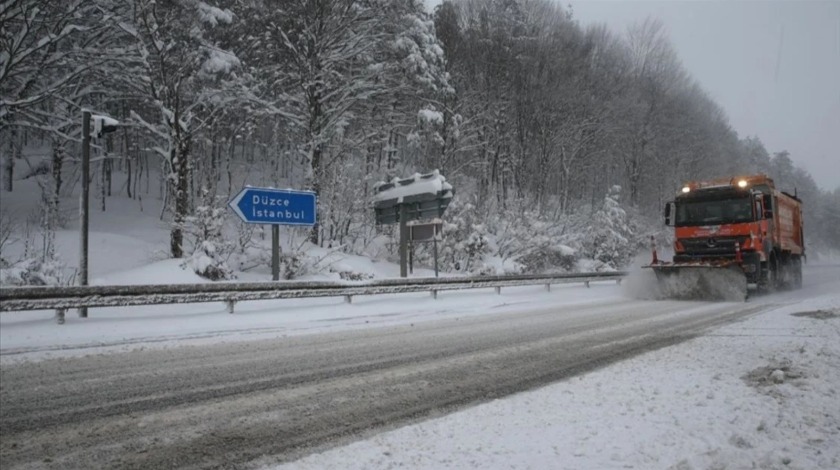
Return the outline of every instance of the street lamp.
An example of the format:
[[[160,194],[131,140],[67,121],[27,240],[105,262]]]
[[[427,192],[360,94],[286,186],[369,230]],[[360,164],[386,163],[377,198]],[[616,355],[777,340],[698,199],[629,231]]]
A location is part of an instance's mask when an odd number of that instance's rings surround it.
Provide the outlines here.
[[[93,115],[88,111],[83,111],[82,134],[82,191],[80,201],[80,222],[81,240],[79,276],[79,285],[88,286],[88,244],[89,222],[89,189],[90,143],[91,133],[95,138],[100,138],[105,134],[116,130],[119,122],[112,118],[100,115]],[[87,307],[81,307],[78,311],[79,317],[87,318]],[[91,129],[91,120],[93,120],[93,133]]]

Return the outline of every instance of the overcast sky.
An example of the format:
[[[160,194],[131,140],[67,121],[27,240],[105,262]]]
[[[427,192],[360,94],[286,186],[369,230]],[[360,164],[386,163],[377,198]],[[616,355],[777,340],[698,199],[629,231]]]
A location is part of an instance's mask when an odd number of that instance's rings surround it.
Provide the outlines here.
[[[796,163],[808,170],[823,189],[833,189],[840,186],[840,0],[814,2],[802,0],[774,1],[642,1],[574,0],[569,2],[577,19],[584,25],[596,22],[606,22],[614,32],[625,32],[628,25],[650,16],[663,20],[673,43],[686,69],[727,112],[731,124],[740,136],[758,136],[771,153],[786,149]]]
[[[808,170],[822,188],[832,190],[840,185],[840,0],[816,1],[797,0],[779,1],[721,1],[559,0],[564,5],[571,5],[575,16],[583,26],[598,22],[607,23],[615,33],[624,33],[628,26],[649,16],[661,19],[666,25],[672,42],[687,70],[726,111],[733,127],[741,137],[758,136],[770,153],[788,149],[794,162]],[[438,4],[440,0],[425,0],[431,6]]]

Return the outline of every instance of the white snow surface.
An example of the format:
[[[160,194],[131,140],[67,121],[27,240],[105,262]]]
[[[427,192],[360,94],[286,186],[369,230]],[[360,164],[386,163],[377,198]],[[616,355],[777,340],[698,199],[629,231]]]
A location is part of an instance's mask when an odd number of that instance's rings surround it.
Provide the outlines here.
[[[547,293],[542,285],[505,288],[499,296],[491,288],[439,293],[436,300],[427,293],[419,293],[353,297],[352,304],[345,304],[342,297],[239,302],[233,314],[228,314],[224,303],[160,305],[90,309],[88,319],[78,318],[72,310],[68,311],[65,325],[55,325],[52,311],[0,313],[0,364],[93,354],[216,342],[239,341],[399,324],[518,310],[525,308],[544,308],[552,305],[594,302],[622,295],[614,281],[592,283],[590,290],[578,285],[555,286]],[[181,260],[169,259],[108,276],[108,284],[178,284],[202,282],[201,278],[189,270],[180,269]],[[365,268],[359,259],[350,258],[340,264],[347,269],[364,272]],[[93,283],[103,283],[103,278],[96,278]]]
[[[91,134],[95,137],[100,135],[102,131],[103,127],[109,126],[113,127],[119,125],[119,121],[115,119],[108,116],[102,115],[92,114],[91,118],[94,124]]]
[[[421,109],[418,113],[418,119],[422,122],[426,123],[442,125],[443,123],[443,115],[441,112],[431,109]]]
[[[404,185],[399,184],[400,178],[395,178],[390,182],[394,184],[394,187],[375,194],[374,199],[376,202],[396,199],[401,202],[406,197],[415,195],[431,193],[435,194],[444,191],[450,191],[452,188],[451,184],[447,183],[445,177],[439,174],[439,170],[434,170],[431,178],[421,178],[422,174],[416,173],[411,177],[402,181],[410,179],[414,182]],[[374,186],[377,188],[386,182],[379,182]]]
[[[535,469],[840,469],[840,294],[829,294],[789,305],[719,329],[703,337],[682,344],[646,354],[573,379],[374,436],[369,439],[311,456],[272,469],[380,469],[401,468],[424,469],[481,469],[490,468]],[[792,316],[800,311],[834,312],[835,318],[821,319]]]
[[[745,320],[720,327],[699,338],[645,354],[549,386],[469,408],[441,418],[431,419],[273,468],[292,469],[340,468],[345,469],[541,468],[562,469],[839,469],[840,461],[840,269],[834,267],[830,280],[812,288],[807,271],[803,291],[756,298],[769,308]],[[440,293],[437,301],[422,293],[354,298],[350,305],[337,298],[241,302],[231,316],[222,303],[91,309],[86,320],[68,311],[65,325],[55,325],[52,312],[0,312],[0,365],[153,348],[172,348],[195,344],[240,341],[408,323],[625,298],[629,293],[612,282],[601,282],[587,289],[579,285],[555,286],[547,293],[541,285],[504,289],[499,296],[490,289]],[[169,241],[151,202],[113,198],[106,213],[91,211],[91,281],[95,284],[166,284],[203,282],[196,274],[180,268],[178,260],[163,260],[154,252]],[[395,277],[399,271],[395,264],[325,252],[323,258],[333,269],[333,280],[339,271],[370,273],[380,277]],[[72,227],[56,233],[56,249],[71,265],[78,257],[78,232]],[[30,213],[39,200],[19,191],[3,195],[3,202],[20,214]],[[240,280],[266,280],[265,270],[240,274]],[[826,319],[792,314],[821,311]],[[77,201],[70,200],[68,213],[73,214]],[[14,260],[19,253],[10,250],[5,255]],[[429,270],[417,270],[416,276],[428,276]],[[30,179],[17,185],[35,187]]]
[[[234,69],[240,66],[241,64],[240,60],[233,54],[229,52],[217,49],[209,49],[207,58],[202,65],[202,72],[207,75],[224,74],[230,73]]]
[[[234,15],[230,10],[226,9],[223,10],[217,7],[208,4],[202,1],[198,1],[197,6],[200,20],[212,26],[216,26],[220,23],[229,24],[233,21]]]
[[[719,328],[700,338],[646,354],[565,381],[388,432],[270,469],[507,468],[609,469],[614,468],[670,469],[750,468],[773,469],[840,469],[840,278],[818,289],[794,296],[782,294],[761,301],[776,305],[749,319]],[[360,328],[567,304],[596,302],[626,296],[623,289],[608,281],[586,288],[579,285],[557,286],[547,293],[542,286],[508,288],[499,297],[488,289],[441,293],[436,301],[424,293],[356,298],[350,305],[337,298],[242,302],[231,316],[221,304],[208,304],[92,309],[87,320],[68,313],[66,325],[53,324],[50,312],[0,314],[0,364],[151,348],[167,348],[196,343],[236,341]],[[107,276],[112,283],[195,282],[196,276],[177,267],[177,260],[167,260]],[[822,319],[792,314],[817,311],[833,317]]]

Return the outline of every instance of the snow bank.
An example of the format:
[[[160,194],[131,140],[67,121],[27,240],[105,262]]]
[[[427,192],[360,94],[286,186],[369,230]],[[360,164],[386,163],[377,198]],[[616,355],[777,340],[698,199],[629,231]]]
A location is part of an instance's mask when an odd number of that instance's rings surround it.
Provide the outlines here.
[[[541,389],[498,400],[440,418],[409,426],[273,468],[278,469],[310,469],[323,468],[368,469],[405,468],[419,469],[550,468],[587,469],[628,468],[689,470],[714,468],[809,469],[840,469],[840,411],[837,388],[840,377],[840,295],[832,293],[773,310],[680,345],[653,352]]]

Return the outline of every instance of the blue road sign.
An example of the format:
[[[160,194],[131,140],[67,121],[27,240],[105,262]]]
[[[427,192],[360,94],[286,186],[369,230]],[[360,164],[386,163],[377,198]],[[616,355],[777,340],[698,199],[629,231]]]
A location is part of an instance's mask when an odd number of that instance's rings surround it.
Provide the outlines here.
[[[246,223],[261,224],[296,225],[313,226],[316,222],[316,196],[314,192],[306,191],[284,190],[265,188],[246,187],[237,194],[227,205]]]

